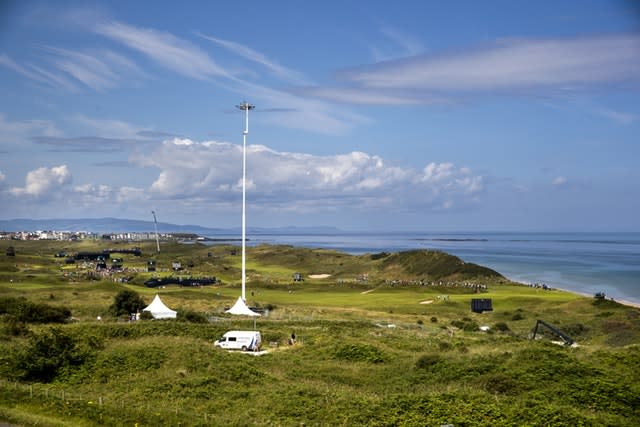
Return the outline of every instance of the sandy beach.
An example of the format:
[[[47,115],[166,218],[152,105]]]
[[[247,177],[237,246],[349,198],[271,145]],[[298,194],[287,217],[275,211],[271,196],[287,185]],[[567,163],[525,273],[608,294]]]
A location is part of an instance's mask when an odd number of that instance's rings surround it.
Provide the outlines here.
[[[636,308],[640,308],[640,303],[627,300],[623,299],[619,299],[611,298],[607,297],[606,299],[611,300],[620,304]],[[583,296],[589,298],[594,298],[594,294],[585,293],[567,289],[555,287],[551,289]]]

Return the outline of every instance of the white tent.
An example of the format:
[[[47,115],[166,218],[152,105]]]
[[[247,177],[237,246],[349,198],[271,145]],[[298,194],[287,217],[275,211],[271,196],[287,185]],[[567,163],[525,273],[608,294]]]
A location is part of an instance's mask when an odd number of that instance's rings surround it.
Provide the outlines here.
[[[168,308],[161,300],[157,293],[154,299],[143,311],[149,311],[155,319],[163,319],[176,318],[177,312]]]
[[[246,315],[255,317],[261,315],[253,311],[249,308],[241,297],[239,297],[234,306],[225,312],[235,315]]]

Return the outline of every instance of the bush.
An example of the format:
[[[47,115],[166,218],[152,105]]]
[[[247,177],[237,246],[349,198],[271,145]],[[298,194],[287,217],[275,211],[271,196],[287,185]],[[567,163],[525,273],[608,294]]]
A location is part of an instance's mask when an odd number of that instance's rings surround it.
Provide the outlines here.
[[[53,328],[48,332],[46,331],[31,338],[28,345],[21,353],[17,354],[15,361],[16,374],[20,379],[47,382],[51,382],[62,368],[81,365],[87,356],[81,352],[73,338],[57,328]]]
[[[420,357],[416,362],[415,367],[418,369],[431,369],[440,363],[442,360],[441,356],[434,354],[427,354]]]
[[[122,290],[115,296],[113,304],[109,308],[109,312],[115,316],[126,315],[140,311],[147,305],[138,293],[130,290]]]
[[[494,327],[495,329],[501,332],[509,332],[510,330],[509,326],[504,322],[499,322],[494,325]]]
[[[437,317],[434,316],[430,318],[430,321],[433,323],[437,323],[438,321]]]
[[[451,343],[446,341],[440,341],[438,344],[438,346],[439,350],[445,352],[451,350],[453,347]]]
[[[336,351],[334,355],[337,358],[352,361],[362,361],[372,363],[381,363],[385,361],[385,356],[379,349],[371,345],[359,344],[349,344],[343,346]]]
[[[204,314],[189,310],[179,310],[177,314],[177,319],[180,321],[184,321],[193,323],[197,323],[201,324],[208,323],[208,319]]]
[[[3,315],[2,318],[2,323],[0,323],[0,336],[12,337],[25,336],[29,334],[29,329],[26,324],[26,323],[18,319],[12,315]]]
[[[589,330],[584,324],[580,323],[571,323],[573,324],[562,325],[562,330],[567,334],[573,337],[579,336],[589,331]]]
[[[479,325],[474,321],[470,319],[466,318],[465,317],[466,320],[463,319],[462,321],[458,320],[453,320],[451,321],[451,325],[465,331],[470,332],[476,331],[479,329]]]
[[[9,297],[0,298],[0,314],[7,314],[14,317],[18,322],[37,323],[65,323],[71,316],[70,308],[53,306],[46,304],[41,304],[33,303],[22,297],[15,298]]]
[[[391,254],[387,252],[381,252],[379,253],[378,253],[370,255],[370,259],[373,260],[377,260],[385,258],[389,256]]]

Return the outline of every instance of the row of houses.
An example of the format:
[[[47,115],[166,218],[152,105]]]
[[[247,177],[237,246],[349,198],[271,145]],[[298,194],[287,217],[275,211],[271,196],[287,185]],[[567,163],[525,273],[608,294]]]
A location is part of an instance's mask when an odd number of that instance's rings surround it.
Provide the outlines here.
[[[69,241],[89,239],[98,239],[99,235],[95,233],[80,231],[57,231],[49,230],[47,231],[39,230],[37,231],[16,231],[12,232],[0,231],[0,240],[62,240]]]
[[[152,240],[156,238],[155,233],[151,232],[102,233],[96,233],[85,231],[69,231],[39,230],[37,231],[22,231],[10,232],[0,231],[0,240],[51,240],[72,241],[89,239],[94,240],[125,241],[141,241]],[[174,238],[173,234],[163,233],[158,235],[159,239],[164,240],[168,240]]]

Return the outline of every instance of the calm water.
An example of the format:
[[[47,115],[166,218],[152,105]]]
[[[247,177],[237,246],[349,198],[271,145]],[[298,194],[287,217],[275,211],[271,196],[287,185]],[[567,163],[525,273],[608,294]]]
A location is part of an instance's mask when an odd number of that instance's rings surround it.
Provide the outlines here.
[[[640,303],[640,233],[385,233],[301,234],[248,234],[251,245],[263,243],[284,244],[313,248],[330,248],[353,254],[357,254],[414,249],[439,249],[458,256],[464,260],[487,266],[514,280],[525,283],[544,283],[550,286],[587,294],[604,291],[608,297]]]

